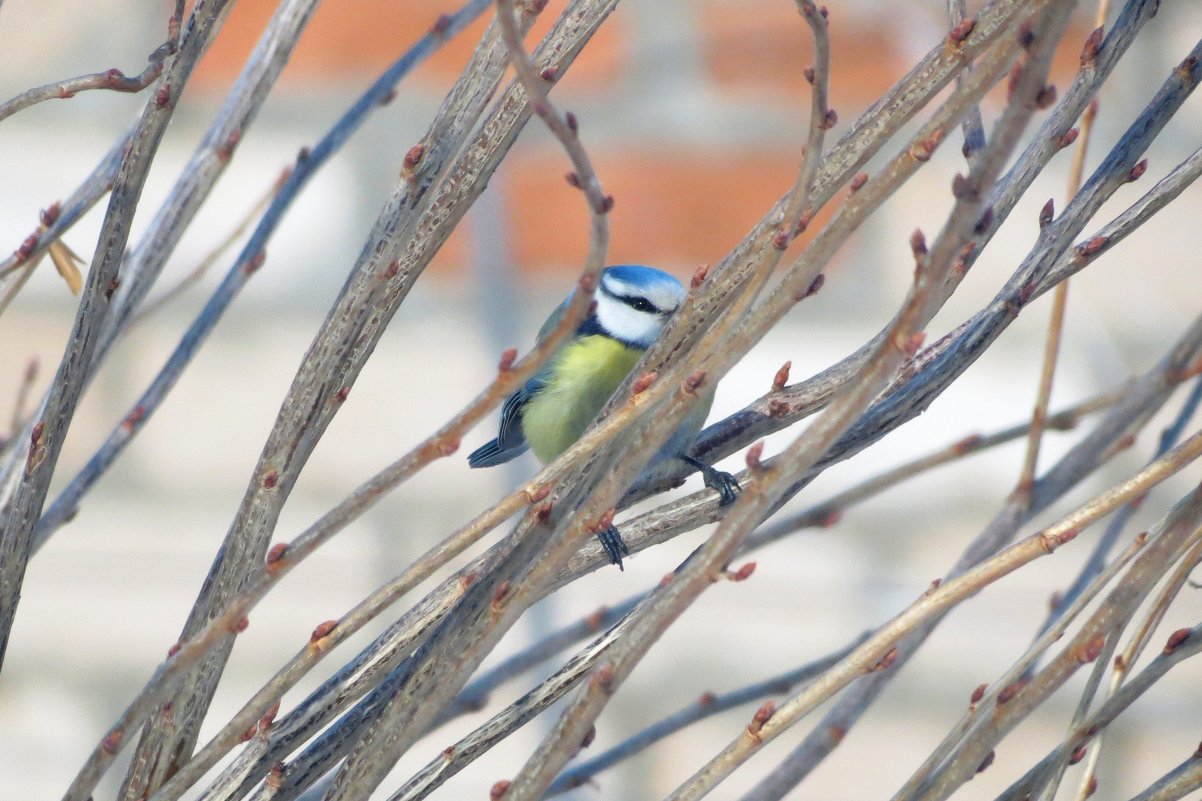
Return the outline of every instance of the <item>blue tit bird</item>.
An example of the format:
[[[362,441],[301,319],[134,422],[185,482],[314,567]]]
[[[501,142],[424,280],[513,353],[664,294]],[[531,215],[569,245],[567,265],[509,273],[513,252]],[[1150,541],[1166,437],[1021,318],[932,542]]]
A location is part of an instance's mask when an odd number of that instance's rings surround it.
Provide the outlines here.
[[[572,336],[552,355],[542,369],[503,403],[498,437],[471,453],[467,460],[473,469],[504,464],[530,449],[546,465],[580,438],[611,396],[659,336],[668,320],[684,300],[687,291],[675,277],[655,268],[633,265],[606,267],[599,282],[594,307]],[[702,398],[644,471],[643,478],[665,470],[671,459],[680,459],[702,472],[706,484],[720,492],[722,505],[733,502],[739,487],[732,475],[717,470],[686,453],[703,424],[713,401],[713,391]],[[622,568],[622,557],[630,552],[613,526],[598,535],[612,562]],[[554,330],[569,302],[565,300],[545,322],[538,336],[540,342]]]

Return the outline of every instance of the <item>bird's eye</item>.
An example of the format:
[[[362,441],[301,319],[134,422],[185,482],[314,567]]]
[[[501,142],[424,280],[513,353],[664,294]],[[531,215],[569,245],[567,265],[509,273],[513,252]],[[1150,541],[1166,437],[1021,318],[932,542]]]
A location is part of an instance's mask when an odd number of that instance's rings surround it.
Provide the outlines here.
[[[658,309],[650,302],[646,299],[641,297],[635,297],[628,300],[629,305],[634,309],[640,312],[651,313],[658,313]]]

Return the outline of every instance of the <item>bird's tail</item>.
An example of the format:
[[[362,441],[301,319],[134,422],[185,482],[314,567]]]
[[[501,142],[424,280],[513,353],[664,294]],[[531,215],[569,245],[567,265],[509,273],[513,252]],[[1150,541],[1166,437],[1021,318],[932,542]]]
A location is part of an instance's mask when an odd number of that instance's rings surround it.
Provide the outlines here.
[[[510,461],[527,450],[528,446],[524,444],[519,447],[511,448],[503,448],[497,439],[494,439],[472,452],[468,457],[469,466],[473,468],[492,467]]]

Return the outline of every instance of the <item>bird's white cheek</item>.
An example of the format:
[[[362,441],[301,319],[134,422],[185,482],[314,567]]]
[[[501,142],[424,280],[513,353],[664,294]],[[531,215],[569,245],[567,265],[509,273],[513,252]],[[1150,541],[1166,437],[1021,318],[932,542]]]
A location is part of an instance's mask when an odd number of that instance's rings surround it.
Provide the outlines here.
[[[661,318],[656,314],[638,311],[624,304],[616,302],[612,301],[599,303],[597,310],[598,320],[605,331],[616,338],[647,347],[654,341],[662,327]]]

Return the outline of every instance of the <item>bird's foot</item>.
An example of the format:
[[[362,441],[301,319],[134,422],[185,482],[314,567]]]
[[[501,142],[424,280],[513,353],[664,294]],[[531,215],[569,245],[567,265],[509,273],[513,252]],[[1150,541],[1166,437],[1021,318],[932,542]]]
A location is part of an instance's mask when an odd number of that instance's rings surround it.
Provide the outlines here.
[[[630,556],[630,550],[622,538],[616,527],[610,525],[596,534],[611,563],[618,566],[620,570],[624,570],[623,563],[623,556]]]
[[[717,469],[703,462],[685,454],[681,454],[679,458],[697,469],[702,475],[705,485],[719,493],[719,506],[726,506],[734,502],[741,491],[741,487],[735,477],[731,474]]]

